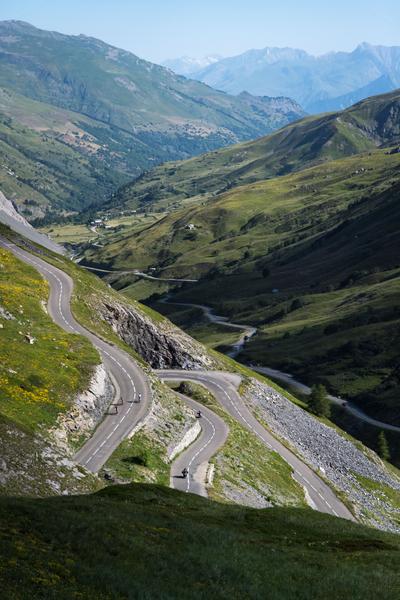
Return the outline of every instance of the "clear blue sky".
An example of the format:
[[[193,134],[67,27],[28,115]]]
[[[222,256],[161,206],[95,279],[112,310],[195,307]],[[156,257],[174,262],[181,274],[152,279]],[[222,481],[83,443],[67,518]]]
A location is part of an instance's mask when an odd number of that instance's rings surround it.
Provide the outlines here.
[[[228,56],[240,53],[251,48],[262,48],[266,46],[288,46],[302,48],[317,55],[332,50],[350,50],[363,41],[388,45],[400,45],[400,0],[164,0],[0,0],[0,19],[17,19],[27,21],[38,27],[74,34],[84,33],[131,51],[154,62],[183,55],[200,56],[210,53],[216,53]]]

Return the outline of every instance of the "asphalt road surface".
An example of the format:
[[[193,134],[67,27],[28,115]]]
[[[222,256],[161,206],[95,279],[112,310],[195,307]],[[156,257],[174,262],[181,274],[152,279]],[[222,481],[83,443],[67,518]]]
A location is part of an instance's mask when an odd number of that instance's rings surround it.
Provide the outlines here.
[[[191,445],[181,453],[173,462],[171,466],[171,487],[185,492],[197,494],[206,497],[207,493],[206,484],[207,472],[210,460],[224,444],[229,432],[229,428],[222,418],[206,407],[192,399],[182,394],[178,394],[185,403],[196,413],[200,410],[201,416],[198,420],[201,427],[201,433]],[[186,478],[182,477],[182,472],[185,467],[189,471]]]
[[[240,353],[247,342],[252,337],[257,333],[257,328],[249,325],[244,325],[230,322],[227,317],[215,314],[213,309],[207,305],[197,304],[186,302],[178,302],[170,301],[168,295],[159,301],[162,303],[185,307],[190,307],[200,309],[203,313],[204,317],[211,323],[221,324],[228,328],[234,329],[242,332],[236,342],[231,345],[231,350],[225,354],[234,359]]]
[[[211,307],[205,305],[181,302],[176,302],[169,300],[168,295],[161,302],[168,304],[186,307],[194,307],[202,310],[205,317],[212,323],[218,323],[231,328],[243,330],[242,334],[235,344],[232,345],[232,349],[226,354],[232,358],[236,358],[249,340],[252,337],[257,333],[257,328],[247,325],[238,324],[230,322],[227,317],[216,315]],[[369,416],[361,409],[351,402],[335,396],[328,394],[328,398],[331,402],[340,406],[347,412],[356,418],[380,429],[387,429],[385,430],[400,432],[400,427],[392,424],[380,421]],[[249,368],[280,381],[288,383],[301,393],[303,393],[307,395],[311,393],[311,388],[298,381],[292,375],[272,368],[252,365],[250,363]]]
[[[222,372],[162,370],[156,372],[162,380],[188,380],[203,384],[217,399],[229,414],[249,430],[253,432],[269,449],[277,452],[293,469],[296,481],[305,488],[311,505],[317,510],[347,519],[355,520],[353,516],[347,508],[336,496],[330,487],[309,467],[305,464],[262,426],[248,409],[237,391],[237,387],[240,382],[240,376]]]
[[[81,326],[72,315],[70,307],[70,302],[73,286],[73,280],[64,272],[34,255],[27,252],[0,236],[0,246],[12,251],[14,255],[26,263],[36,268],[49,283],[50,293],[48,304],[48,312],[54,322],[68,332],[85,336],[99,351],[106,369],[110,375],[116,389],[115,403],[123,401],[121,405],[117,406],[111,405],[109,411],[92,436],[76,454],[75,460],[92,472],[97,472],[121,442],[146,415],[151,403],[151,393],[147,377],[130,356],[120,349],[102,340]]]
[[[49,283],[50,291],[48,311],[53,320],[67,332],[85,336],[98,350],[115,386],[115,399],[109,410],[110,414],[105,417],[92,436],[76,454],[75,460],[92,472],[97,472],[120,443],[145,417],[151,404],[151,390],[146,376],[130,356],[120,349],[104,341],[80,325],[72,316],[70,302],[74,283],[66,273],[0,236],[0,245],[13,252],[16,257],[36,268]],[[232,417],[256,435],[269,449],[277,452],[293,469],[295,478],[306,490],[310,504],[317,510],[349,519],[353,518],[349,510],[336,496],[329,486],[294,454],[283,445],[264,428],[247,408],[237,390],[241,378],[237,375],[222,372],[164,370],[156,372],[162,380],[189,380],[203,384],[217,399]],[[202,433],[192,445],[182,453],[173,464],[173,475],[178,474],[185,467],[189,469],[189,478],[173,477],[173,487],[205,495],[204,465],[225,441],[228,431],[226,423],[202,405]],[[185,397],[185,401],[196,410],[200,409],[197,403]]]

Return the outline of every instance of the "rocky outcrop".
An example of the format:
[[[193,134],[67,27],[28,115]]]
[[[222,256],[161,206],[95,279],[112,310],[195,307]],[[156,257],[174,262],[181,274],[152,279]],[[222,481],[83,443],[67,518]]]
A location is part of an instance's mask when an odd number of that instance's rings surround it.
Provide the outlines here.
[[[15,320],[15,317],[8,311],[3,307],[0,304],[0,319],[9,320]]]
[[[156,324],[139,309],[135,310],[134,306],[129,306],[114,300],[106,299],[96,306],[99,316],[110,324],[115,333],[130,346],[147,362],[154,368],[179,368],[183,369],[212,368],[216,366],[213,360],[202,345],[191,338],[165,319]]]
[[[70,458],[66,457],[64,450],[49,439],[47,433],[41,434],[22,430],[10,421],[0,418],[0,495],[17,496],[47,496],[63,494],[82,494],[92,492],[99,488],[99,480],[78,465]]]
[[[61,254],[65,254],[65,249],[51,240],[50,238],[45,235],[40,233],[31,226],[22,215],[20,215],[11,201],[7,199],[0,190],[0,222],[9,227],[14,231],[22,235],[26,238],[49,249],[54,252]]]
[[[78,395],[73,405],[67,413],[63,413],[59,416],[57,426],[51,432],[51,436],[58,448],[62,448],[70,456],[72,452],[70,441],[79,436],[86,435],[93,431],[96,426],[103,417],[107,407],[114,398],[115,390],[103,365],[101,363],[97,367],[91,379],[88,389]]]

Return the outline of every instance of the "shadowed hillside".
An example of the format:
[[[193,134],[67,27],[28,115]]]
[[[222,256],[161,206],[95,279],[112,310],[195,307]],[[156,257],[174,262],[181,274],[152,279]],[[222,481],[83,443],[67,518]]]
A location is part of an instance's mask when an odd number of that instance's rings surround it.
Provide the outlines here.
[[[250,597],[265,597],[266,588],[270,599],[302,599],[351,598],[358,600],[370,597],[371,589],[379,589],[380,599],[394,599],[399,584],[398,567],[399,542],[397,536],[386,534],[309,510],[283,509],[257,510],[213,503],[202,498],[148,485],[113,487],[91,496],[41,500],[21,499],[0,499],[0,551],[2,562],[8,568],[0,573],[3,593],[9,598],[96,598],[100,599],[138,597],[169,598]]]
[[[102,248],[93,247],[85,252],[86,260],[116,269],[130,268],[157,269],[152,272],[162,278],[173,277],[199,278],[199,283],[186,285],[172,295],[172,299],[207,304],[234,321],[257,326],[258,332],[246,346],[241,358],[292,372],[307,382],[322,381],[333,391],[359,402],[366,411],[383,420],[398,423],[399,413],[398,397],[399,297],[399,239],[400,155],[394,150],[375,150],[346,159],[331,161],[300,172],[233,189],[205,202],[172,212],[145,228],[131,233],[128,226],[112,235]],[[156,302],[157,295],[166,291],[166,284],[141,280],[132,275],[112,276],[113,285],[140,299],[149,298],[153,305],[204,342],[212,341],[214,347],[223,347],[226,332],[220,328],[219,342],[215,331],[193,312],[181,317],[178,310]]]

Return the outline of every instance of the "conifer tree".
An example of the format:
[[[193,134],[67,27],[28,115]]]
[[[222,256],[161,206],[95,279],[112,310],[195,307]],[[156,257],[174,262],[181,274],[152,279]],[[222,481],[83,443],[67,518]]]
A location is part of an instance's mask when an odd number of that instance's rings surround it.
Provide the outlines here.
[[[384,431],[380,431],[379,435],[378,436],[378,453],[381,458],[386,461],[390,460],[390,451],[388,443]]]
[[[308,402],[309,407],[312,412],[318,416],[325,417],[329,418],[330,414],[330,402],[327,395],[327,391],[324,385],[320,384],[312,386],[311,391]]]

